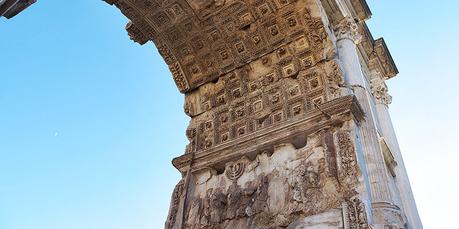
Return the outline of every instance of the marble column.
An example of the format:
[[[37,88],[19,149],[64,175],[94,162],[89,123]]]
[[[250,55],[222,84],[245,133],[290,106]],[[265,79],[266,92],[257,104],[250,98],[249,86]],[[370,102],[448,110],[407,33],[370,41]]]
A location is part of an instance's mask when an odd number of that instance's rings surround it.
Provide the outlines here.
[[[419,216],[409,180],[395,133],[387,106],[392,102],[392,98],[388,93],[387,86],[384,81],[380,76],[376,76],[371,82],[373,95],[376,105],[376,110],[381,132],[383,136],[390,148],[397,163],[395,170],[395,183],[399,191],[403,210],[411,228],[422,228],[422,224]]]
[[[384,214],[384,210],[379,209],[389,208],[393,206],[392,194],[389,185],[389,179],[382,152],[380,146],[373,112],[370,106],[370,90],[366,86],[365,79],[360,62],[356,45],[359,41],[360,37],[357,31],[357,26],[353,19],[347,17],[340,22],[335,28],[335,32],[337,39],[338,57],[341,63],[344,72],[346,85],[356,97],[365,113],[366,117],[364,122],[360,125],[359,129],[364,156],[367,168],[368,176],[370,187],[374,224],[386,224]]]

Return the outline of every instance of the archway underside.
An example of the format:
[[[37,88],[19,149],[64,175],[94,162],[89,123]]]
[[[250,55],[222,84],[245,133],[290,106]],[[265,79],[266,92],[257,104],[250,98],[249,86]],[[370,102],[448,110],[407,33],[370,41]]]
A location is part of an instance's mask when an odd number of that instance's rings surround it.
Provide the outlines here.
[[[126,28],[131,38],[142,45],[149,40],[153,41],[169,67],[177,86],[181,92],[185,93],[185,111],[192,119],[187,132],[190,142],[186,153],[205,151],[227,142],[248,136],[252,133],[261,133],[265,129],[301,117],[318,106],[340,96],[339,86],[343,81],[341,70],[335,58],[336,52],[332,40],[333,34],[324,23],[322,8],[314,0],[226,1],[189,1],[120,0],[107,2],[115,5],[131,20]],[[183,172],[179,163],[175,159],[174,164]]]
[[[327,57],[323,51],[326,43],[326,36],[319,10],[313,1],[292,1],[286,0],[264,1],[227,1],[223,0],[215,1],[187,1],[183,0],[167,1],[141,0],[122,0],[114,1],[106,0],[119,8],[131,21],[127,26],[130,37],[135,41],[142,44],[150,40],[154,42],[165,61],[169,66],[180,92],[188,92],[231,72],[280,48],[277,56],[279,61],[271,60],[263,65],[286,65],[293,64],[292,69],[284,73],[290,75],[296,74],[301,68],[309,67]]]

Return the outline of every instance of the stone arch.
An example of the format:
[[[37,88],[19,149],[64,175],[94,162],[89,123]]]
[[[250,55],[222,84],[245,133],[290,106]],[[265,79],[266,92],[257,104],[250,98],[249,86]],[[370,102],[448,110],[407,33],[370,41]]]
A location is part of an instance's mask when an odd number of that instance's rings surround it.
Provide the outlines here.
[[[131,39],[140,44],[152,41],[165,61],[180,92],[185,94],[185,112],[192,118],[187,133],[190,143],[187,147],[186,153],[210,150],[228,141],[244,139],[251,135],[276,126],[280,123],[303,116],[318,105],[339,97],[338,86],[342,81],[342,74],[336,59],[333,32],[323,12],[325,10],[319,1],[311,0],[252,0],[248,1],[232,0],[104,0],[110,4],[116,6],[129,20],[126,29]],[[174,165],[183,173],[188,160],[186,155],[173,160]]]
[[[391,102],[383,81],[396,75],[397,71],[383,39],[374,40],[364,22],[371,14],[364,0],[104,0],[118,8],[130,20],[126,28],[131,39],[141,44],[152,41],[168,65],[179,91],[185,94],[185,112],[192,118],[186,133],[189,141],[185,154],[173,160],[173,164],[184,175],[173,192],[166,228],[293,228],[327,224],[340,228],[407,227],[408,223],[416,228],[421,226],[405,171],[398,173],[393,170],[396,161],[385,141],[380,135],[376,122],[381,114],[388,121],[387,104]],[[397,174],[406,180],[393,186],[389,183]],[[387,129],[386,136],[394,138],[393,131]],[[372,106],[383,105],[373,114]],[[396,186],[407,188],[404,194]],[[400,152],[395,155],[402,162]],[[398,202],[397,195],[406,202]]]
[[[299,37],[306,36],[305,45],[318,51],[324,49],[322,40],[326,37],[324,27],[320,19],[319,9],[313,6],[315,1],[290,1],[286,0],[266,1],[250,1],[246,2],[231,0],[202,1],[168,0],[104,0],[110,4],[115,5],[130,21],[126,27],[131,39],[140,44],[152,41],[156,46],[169,67],[178,88],[183,93],[191,91],[206,83],[214,81],[220,77],[292,42]],[[316,63],[325,55],[321,53],[316,53]]]
[[[374,41],[363,21],[371,15],[364,0],[329,1],[324,0],[104,0],[115,6],[131,21],[125,26],[131,39],[140,44],[152,41],[165,61],[180,92],[185,94],[184,111],[192,118],[186,132],[189,142],[184,155],[173,159],[172,163],[183,175],[173,194],[166,228],[256,228],[253,226],[233,226],[237,222],[249,223],[253,221],[259,226],[272,228],[287,225],[302,217],[307,217],[332,209],[341,209],[351,222],[344,222],[340,214],[333,216],[347,228],[368,228],[365,207],[357,194],[359,190],[364,190],[360,169],[357,160],[354,144],[363,144],[356,135],[360,129],[366,130],[364,115],[368,110],[368,97],[363,82],[362,67],[386,69],[384,78],[393,77],[396,70],[385,46]],[[250,160],[262,155],[276,154],[276,146],[288,144],[298,148],[305,147],[332,148],[338,145],[341,155],[329,154],[322,150],[321,158],[316,158],[317,172],[312,162],[306,168],[300,168],[299,177],[305,177],[306,172],[315,177],[308,183],[318,189],[319,173],[325,174],[325,162],[329,161],[329,178],[338,185],[332,192],[336,200],[327,203],[308,205],[308,199],[315,203],[322,202],[318,191],[315,196],[296,195],[294,206],[284,203],[274,212],[250,202],[240,203],[232,196],[240,196],[241,190],[237,180]],[[259,202],[267,202],[269,182],[267,178],[259,180],[252,177],[245,184],[258,183]],[[372,193],[380,187],[386,188],[386,181],[370,180]],[[367,173],[378,174],[384,167],[381,159],[371,167],[382,166]],[[286,193],[300,190],[302,181],[298,181]],[[377,141],[376,131],[365,137]],[[229,177],[232,182],[222,182],[228,174],[237,174]],[[308,147],[306,139],[316,139]],[[378,147],[374,144],[375,149],[365,153],[378,152]],[[244,211],[235,214],[240,210],[238,204],[243,205]],[[273,218],[280,214],[286,214],[285,218]],[[301,157],[299,152],[291,157]],[[336,188],[343,183],[344,189]],[[364,110],[358,103],[364,103]],[[273,215],[264,218],[268,212]],[[254,210],[248,208],[251,203]]]

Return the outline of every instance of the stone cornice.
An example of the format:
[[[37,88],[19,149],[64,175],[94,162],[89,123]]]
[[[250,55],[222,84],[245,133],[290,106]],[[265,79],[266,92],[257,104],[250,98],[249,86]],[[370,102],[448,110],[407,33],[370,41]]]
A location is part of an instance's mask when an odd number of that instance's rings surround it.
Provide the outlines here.
[[[295,120],[288,121],[256,133],[251,134],[233,141],[229,141],[216,147],[196,153],[193,162],[193,171],[197,171],[208,168],[221,168],[227,162],[243,156],[252,156],[271,149],[276,145],[284,143],[294,143],[297,139],[326,128],[342,125],[344,121],[353,119],[359,124],[364,118],[364,113],[354,96],[344,96],[321,105]],[[185,173],[189,166],[193,155],[189,153],[173,159],[172,163],[180,172]]]
[[[348,17],[356,18],[360,21],[364,21],[370,18],[372,14],[365,0],[321,0],[323,6],[332,25],[335,25],[340,22],[343,18]],[[342,9],[343,5],[347,9]],[[343,10],[346,11],[347,12],[343,12]]]
[[[362,34],[362,41],[358,47],[362,57],[370,70],[374,70],[382,74],[383,79],[390,79],[398,74],[398,70],[387,47],[383,38],[380,38],[375,40],[365,22],[362,22],[359,28],[360,34]]]
[[[397,68],[383,39],[381,38],[375,40],[372,35],[365,22],[365,21],[371,17],[371,12],[365,0],[343,0],[339,3],[346,5],[348,13],[343,12],[337,0],[321,0],[322,4],[326,12],[331,25],[335,28],[335,34],[338,39],[348,38],[352,39],[358,43],[358,47],[364,62],[368,65],[371,70],[377,70],[382,73],[385,80],[393,77],[398,74]]]
[[[367,0],[350,0],[352,7],[353,8],[356,15],[359,20],[364,21],[370,18],[372,14],[372,13],[366,1]]]
[[[398,74],[398,70],[389,51],[383,38],[380,38],[374,41],[374,51],[379,63],[381,69],[385,79],[388,79],[393,77]]]

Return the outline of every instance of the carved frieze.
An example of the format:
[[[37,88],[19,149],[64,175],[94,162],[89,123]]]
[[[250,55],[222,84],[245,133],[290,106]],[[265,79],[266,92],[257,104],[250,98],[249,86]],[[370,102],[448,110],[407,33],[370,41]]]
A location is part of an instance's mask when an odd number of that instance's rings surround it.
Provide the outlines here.
[[[278,146],[273,154],[264,153],[251,160],[245,157],[226,164],[224,173],[211,173],[211,178],[207,172],[198,172],[194,175],[203,182],[196,183],[194,188],[195,192],[190,199],[185,219],[185,225],[190,228],[266,228],[287,227],[299,219],[318,214],[334,209],[342,209],[342,203],[346,203],[344,211],[348,216],[349,225],[358,225],[350,228],[364,228],[366,222],[364,206],[358,199],[349,198],[349,193],[355,193],[355,189],[359,188],[359,182],[344,183],[339,176],[334,175],[336,170],[353,171],[358,171],[357,164],[348,159],[342,159],[343,155],[350,158],[355,158],[352,140],[347,131],[337,128],[317,132],[308,137],[308,144],[302,148],[296,149],[291,145]],[[343,153],[334,154],[337,150]],[[286,161],[279,161],[280,157]],[[201,176],[207,178],[201,180]],[[345,190],[341,186],[346,186]]]

